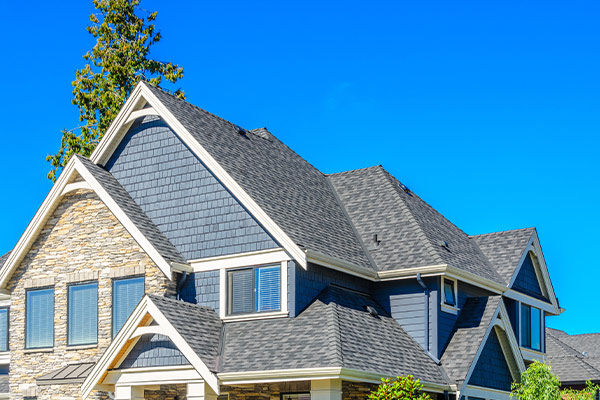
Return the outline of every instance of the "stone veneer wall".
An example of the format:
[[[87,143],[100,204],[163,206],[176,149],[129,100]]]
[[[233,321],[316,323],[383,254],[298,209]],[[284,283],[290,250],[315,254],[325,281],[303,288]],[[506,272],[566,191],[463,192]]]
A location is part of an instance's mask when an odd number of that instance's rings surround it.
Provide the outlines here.
[[[310,392],[310,381],[301,381],[295,382],[272,383],[231,386],[222,385],[220,388],[221,393],[229,393],[229,400],[280,400],[280,395],[283,393],[287,393]]]
[[[97,196],[93,191],[79,190],[65,196],[44,227],[33,245],[13,275],[8,287],[11,292],[10,335],[11,362],[9,375],[11,399],[21,399],[26,396],[36,396],[40,399],[76,399],[80,397],[79,390],[80,385],[59,385],[35,386],[36,378],[72,363],[96,361],[110,343],[112,324],[112,278],[145,274],[145,292],[174,296],[176,283],[166,277]],[[98,345],[67,347],[67,290],[68,284],[88,280],[98,280]],[[54,286],[55,296],[54,336],[55,348],[43,350],[25,350],[24,336],[25,328],[25,294],[27,287]],[[104,394],[96,393],[95,398],[106,398]]]

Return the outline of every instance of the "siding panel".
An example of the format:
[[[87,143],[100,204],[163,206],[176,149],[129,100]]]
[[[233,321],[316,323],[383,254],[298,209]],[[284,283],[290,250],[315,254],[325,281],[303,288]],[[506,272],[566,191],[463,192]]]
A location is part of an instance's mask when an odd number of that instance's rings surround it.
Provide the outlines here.
[[[514,289],[542,300],[547,300],[544,296],[540,287],[532,260],[530,255],[528,254],[525,258],[518,274],[512,287]]]
[[[169,338],[163,335],[153,334],[155,335],[145,335],[140,338],[134,347],[119,367],[119,369],[134,368],[140,368],[162,366],[187,365],[188,361],[172,342]]]
[[[220,279],[218,270],[206,271],[189,274],[185,283],[179,292],[179,296],[184,301],[212,308],[219,314],[220,305],[219,304],[219,299]]]
[[[511,390],[512,377],[498,338],[494,328],[492,329],[471,377],[468,384],[484,387],[507,391]]]

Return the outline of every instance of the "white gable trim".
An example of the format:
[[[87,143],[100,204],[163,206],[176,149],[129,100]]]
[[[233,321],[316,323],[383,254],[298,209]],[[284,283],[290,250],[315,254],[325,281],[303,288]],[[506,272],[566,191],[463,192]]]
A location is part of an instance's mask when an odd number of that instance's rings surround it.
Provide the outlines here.
[[[0,271],[0,288],[5,288],[11,276],[37,237],[39,233],[58,205],[64,194],[77,189],[89,189],[93,190],[134,239],[155,263],[168,279],[172,279],[171,266],[160,254],[98,182],[77,157],[72,157],[21,237]],[[67,184],[74,173],[78,173],[85,181],[71,184]]]
[[[556,315],[561,313],[546,263],[543,254],[537,233],[535,231],[522,254],[518,267],[515,271],[508,286],[510,292],[516,292],[512,288],[521,269],[524,261],[526,257],[530,252],[534,254],[533,262],[536,273],[536,277],[544,295],[546,295],[553,307],[553,311],[548,311]],[[539,299],[538,302],[543,303]],[[545,307],[537,307],[543,309]],[[533,304],[537,306],[538,304]]]
[[[113,378],[107,379],[110,370],[118,367],[126,354],[120,354],[125,347],[127,353],[132,350],[132,346],[128,346],[128,342],[142,334],[159,332],[169,338],[181,352],[200,376],[215,392],[219,395],[219,383],[217,377],[205,364],[147,295],[140,302],[106,351],[103,354],[81,386],[82,397],[85,400],[96,387],[105,389],[107,383],[111,383]],[[148,324],[147,316],[158,324],[158,329],[152,325],[142,325],[145,319]]]
[[[486,343],[492,330],[498,327],[502,329],[508,339],[511,354],[517,365],[519,377],[526,368],[515,336],[511,326],[508,314],[503,302],[500,301],[498,308],[495,312],[491,322],[487,329],[483,339],[478,349],[466,376],[463,385],[460,391],[462,395],[467,388],[467,386],[473,387],[475,386],[467,385],[472,375]],[[501,347],[506,358],[507,356],[505,346],[503,346],[501,340]],[[517,371],[512,371],[511,367],[511,373],[514,377]],[[511,363],[507,361],[509,368]],[[486,387],[482,389],[488,390]]]
[[[171,113],[148,88],[145,83],[140,82],[136,87],[115,120],[111,125],[90,158],[95,163],[104,165],[109,159],[121,138],[125,135],[133,120],[129,116],[135,111],[140,110],[146,102],[150,104],[154,115],[159,115],[216,177],[250,213],[285,249],[303,268],[307,268],[306,255],[296,244],[267,214],[251,197],[200,144],[189,132]]]
[[[485,399],[496,400],[511,400],[510,393],[511,392],[507,392],[489,388],[480,387],[472,385],[468,385],[460,392],[460,396],[465,396],[465,398],[473,398],[473,397]]]

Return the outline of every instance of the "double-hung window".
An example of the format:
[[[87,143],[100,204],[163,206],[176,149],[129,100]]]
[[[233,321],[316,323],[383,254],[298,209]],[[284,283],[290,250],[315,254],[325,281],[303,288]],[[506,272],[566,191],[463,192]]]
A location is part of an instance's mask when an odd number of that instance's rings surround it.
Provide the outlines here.
[[[521,346],[535,350],[541,351],[542,335],[542,313],[540,309],[525,304],[521,304]]]
[[[116,336],[144,295],[144,277],[135,277],[133,278],[119,279],[113,281],[113,337]]]
[[[9,310],[6,306],[0,309],[0,352],[8,351],[8,340],[9,336],[8,332],[9,322],[8,315],[9,317]]]
[[[98,282],[87,283],[72,285],[68,287],[68,345],[79,345],[96,344],[98,337]]]
[[[54,288],[47,288],[45,289],[35,289],[26,291],[26,330],[25,334],[26,338],[26,348],[28,349],[53,347],[54,341]]]
[[[275,266],[266,266],[233,270],[228,272],[228,305],[227,310],[229,315],[275,311],[281,310],[281,267],[277,265]]]

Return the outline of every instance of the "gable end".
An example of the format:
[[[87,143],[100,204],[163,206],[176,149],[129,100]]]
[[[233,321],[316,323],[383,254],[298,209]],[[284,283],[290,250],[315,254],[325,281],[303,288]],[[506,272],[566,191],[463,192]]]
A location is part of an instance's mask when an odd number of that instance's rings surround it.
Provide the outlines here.
[[[536,271],[531,253],[528,253],[525,258],[518,274],[512,286],[513,289],[524,293],[540,300],[548,301],[547,297],[544,293],[540,285],[540,280]]]
[[[506,391],[510,391],[513,380],[511,372],[500,343],[496,330],[492,329],[470,378],[468,384],[483,387]]]

